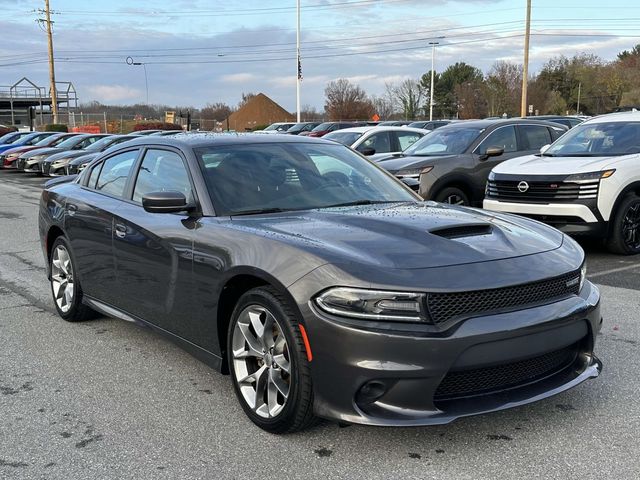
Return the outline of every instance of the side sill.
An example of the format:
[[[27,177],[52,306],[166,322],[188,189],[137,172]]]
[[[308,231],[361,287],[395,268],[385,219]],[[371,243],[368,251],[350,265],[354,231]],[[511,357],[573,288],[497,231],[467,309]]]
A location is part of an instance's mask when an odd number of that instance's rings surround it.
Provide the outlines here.
[[[132,322],[142,326],[147,327],[160,334],[210,367],[220,372],[222,368],[222,358],[219,356],[187,340],[151,323],[148,322],[136,316],[131,315],[117,308],[102,302],[94,298],[84,295],[83,298],[83,303],[102,314],[106,316],[117,318],[121,320]]]

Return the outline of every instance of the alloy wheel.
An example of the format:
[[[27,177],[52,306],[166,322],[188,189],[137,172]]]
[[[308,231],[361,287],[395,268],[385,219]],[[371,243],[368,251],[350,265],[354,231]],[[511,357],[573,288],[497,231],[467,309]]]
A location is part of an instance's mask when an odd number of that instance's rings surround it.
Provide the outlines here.
[[[232,361],[237,384],[245,402],[255,413],[261,417],[269,419],[277,416],[285,406],[289,395],[291,384],[291,365],[289,348],[284,334],[281,327],[272,313],[261,305],[249,305],[240,314],[234,328],[232,339]]]
[[[52,258],[51,275],[51,280],[54,298],[57,305],[61,312],[65,313],[69,311],[73,303],[75,291],[72,265],[68,250],[62,245],[57,245],[53,252]]]
[[[631,204],[625,213],[625,215],[622,224],[622,230],[624,242],[627,247],[632,250],[640,250],[640,201]]]
[[[460,196],[456,194],[452,194],[448,196],[447,196],[444,203],[446,203],[456,205],[465,205],[465,200]]]

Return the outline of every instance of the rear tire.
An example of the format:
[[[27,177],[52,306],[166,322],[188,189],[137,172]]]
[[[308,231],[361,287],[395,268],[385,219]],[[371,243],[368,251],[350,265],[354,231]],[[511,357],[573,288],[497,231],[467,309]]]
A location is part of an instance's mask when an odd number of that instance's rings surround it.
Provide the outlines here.
[[[265,431],[279,434],[300,431],[314,424],[316,419],[313,413],[313,393],[309,362],[296,315],[288,300],[277,290],[271,287],[258,287],[247,292],[239,300],[233,312],[228,332],[227,345],[229,368],[235,392],[243,409],[252,422]]]
[[[615,212],[611,226],[610,236],[607,240],[607,247],[613,253],[624,255],[640,254],[640,197],[634,194],[628,194],[622,200]]]
[[[454,187],[446,187],[437,194],[434,199],[436,202],[467,206],[470,205],[469,199],[465,192],[458,188]]]
[[[74,258],[69,244],[65,237],[59,236],[55,240],[52,246],[50,258],[50,265],[51,277],[50,281],[52,294],[55,306],[58,313],[64,320],[71,322],[76,322],[88,320],[95,317],[96,313],[82,302],[83,293],[77,275]]]

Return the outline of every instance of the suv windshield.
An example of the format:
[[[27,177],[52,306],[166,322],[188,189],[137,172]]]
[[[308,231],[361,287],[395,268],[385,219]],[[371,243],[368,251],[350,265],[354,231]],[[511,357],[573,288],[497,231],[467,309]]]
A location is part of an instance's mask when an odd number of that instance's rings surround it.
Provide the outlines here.
[[[300,143],[233,145],[201,148],[194,150],[201,163],[210,195],[219,215],[234,215],[334,207],[347,205],[398,202],[416,202],[416,198],[389,175],[344,146]]]
[[[426,135],[404,151],[402,155],[409,156],[427,156],[453,154],[460,154],[465,152],[478,137],[482,133],[483,129],[477,128],[448,128],[444,127],[433,131]]]
[[[640,122],[607,122],[603,123],[582,124],[574,127],[559,139],[544,152],[543,156],[567,156],[572,157],[615,156],[640,153]]]

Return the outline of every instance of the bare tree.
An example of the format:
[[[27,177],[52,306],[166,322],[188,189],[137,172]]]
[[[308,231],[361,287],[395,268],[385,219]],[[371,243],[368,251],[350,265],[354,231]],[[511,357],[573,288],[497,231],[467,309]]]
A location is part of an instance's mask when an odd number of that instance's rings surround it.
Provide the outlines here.
[[[315,107],[307,104],[301,107],[301,121],[322,121],[324,117],[323,113],[318,111]]]
[[[372,102],[367,96],[364,90],[345,79],[342,78],[335,81],[329,82],[325,89],[325,110],[330,120],[353,120],[370,118],[374,112],[374,108]]]
[[[392,118],[396,111],[393,101],[386,95],[382,95],[380,96],[372,96],[371,101],[374,107],[375,113],[382,119],[388,119]]]
[[[241,100],[238,104],[237,109],[238,110],[244,106],[247,102],[257,95],[256,93],[250,92],[248,93],[242,92],[241,96]]]
[[[485,81],[486,91],[486,96],[488,104],[488,112],[490,116],[499,116],[505,113],[512,115],[518,114],[520,107],[520,103],[522,76],[522,65],[504,61],[497,61],[493,65]]]
[[[419,82],[411,79],[406,79],[401,83],[392,89],[392,91],[397,103],[402,111],[405,120],[414,120],[420,112],[422,102],[425,95],[425,91]]]

